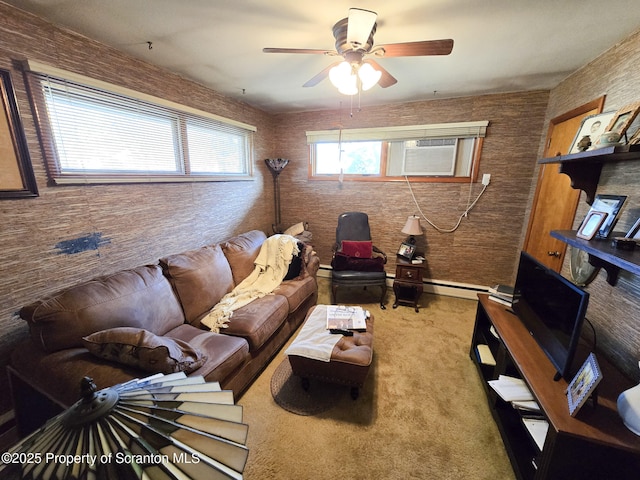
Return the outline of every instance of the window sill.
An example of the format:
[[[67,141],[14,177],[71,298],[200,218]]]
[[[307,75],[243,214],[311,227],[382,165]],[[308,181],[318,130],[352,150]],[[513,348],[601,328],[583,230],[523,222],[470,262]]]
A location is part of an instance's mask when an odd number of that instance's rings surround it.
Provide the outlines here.
[[[246,175],[244,176],[237,175],[223,176],[192,176],[170,175],[148,175],[138,176],[132,175],[128,176],[124,175],[113,176],[105,175],[70,175],[53,178],[54,185],[71,185],[94,184],[121,184],[144,183],[182,183],[205,182],[249,181],[254,181],[255,177]]]

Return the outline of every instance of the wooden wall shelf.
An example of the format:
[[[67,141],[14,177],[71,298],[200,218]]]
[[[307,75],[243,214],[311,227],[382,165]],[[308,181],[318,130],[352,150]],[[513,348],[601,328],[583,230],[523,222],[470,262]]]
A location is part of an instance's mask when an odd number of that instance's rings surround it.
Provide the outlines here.
[[[604,268],[607,273],[607,282],[611,285],[615,285],[621,269],[640,276],[640,249],[629,251],[614,248],[611,244],[611,239],[593,239],[589,241],[576,237],[576,231],[561,230],[551,231],[551,236],[568,244],[573,247],[581,249],[588,253],[589,257],[589,261],[594,267]]]
[[[541,164],[560,163],[560,172],[568,175],[571,179],[571,186],[575,189],[583,190],[587,196],[587,202],[590,206],[593,203],[603,164],[615,162],[640,160],[640,145],[625,145],[623,146],[609,147],[577,153],[540,159],[537,163]]]

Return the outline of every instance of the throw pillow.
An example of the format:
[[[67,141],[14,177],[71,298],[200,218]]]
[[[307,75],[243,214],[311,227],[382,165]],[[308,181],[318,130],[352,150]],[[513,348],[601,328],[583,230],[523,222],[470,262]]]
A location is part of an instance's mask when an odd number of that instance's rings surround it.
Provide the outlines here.
[[[207,359],[200,351],[194,348],[186,342],[181,340],[158,336],[146,330],[132,327],[119,327],[96,332],[83,338],[83,344],[92,354],[100,358],[135,367],[148,372],[168,374],[183,371],[187,374],[201,367]]]
[[[354,241],[342,240],[342,247],[341,252],[349,256],[360,258],[372,258],[372,241]]]
[[[299,235],[303,233],[305,229],[303,221],[298,223],[290,227],[283,232],[285,235],[289,235],[294,236]]]

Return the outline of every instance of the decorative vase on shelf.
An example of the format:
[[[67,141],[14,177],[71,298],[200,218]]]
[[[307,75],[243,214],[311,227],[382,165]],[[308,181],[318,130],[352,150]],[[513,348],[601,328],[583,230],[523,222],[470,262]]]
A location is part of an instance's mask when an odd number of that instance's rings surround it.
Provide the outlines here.
[[[622,419],[626,427],[634,433],[640,436],[640,384],[639,384],[621,393],[617,400],[617,405],[618,413]]]

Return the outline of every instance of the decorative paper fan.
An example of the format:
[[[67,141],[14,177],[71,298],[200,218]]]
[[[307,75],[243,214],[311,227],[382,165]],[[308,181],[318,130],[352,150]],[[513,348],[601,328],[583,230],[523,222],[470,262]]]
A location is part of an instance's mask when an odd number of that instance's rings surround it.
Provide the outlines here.
[[[7,479],[21,478],[40,479],[241,479],[248,455],[246,444],[248,425],[242,423],[242,407],[234,404],[233,391],[222,390],[217,382],[207,382],[201,377],[187,377],[182,373],[166,375],[160,374],[139,380],[135,380],[98,391],[92,380],[86,376],[82,383],[83,398],[69,409],[50,420],[46,424],[3,455],[0,464],[0,477]]]

